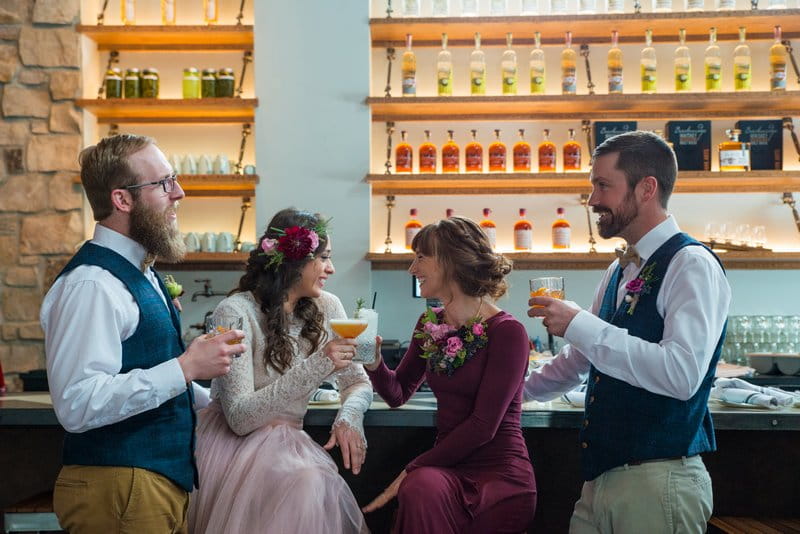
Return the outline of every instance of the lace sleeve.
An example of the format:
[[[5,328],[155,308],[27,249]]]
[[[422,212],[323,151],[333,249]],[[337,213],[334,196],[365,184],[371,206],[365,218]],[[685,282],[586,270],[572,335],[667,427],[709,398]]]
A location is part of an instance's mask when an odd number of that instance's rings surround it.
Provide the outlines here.
[[[342,404],[333,424],[334,428],[341,424],[346,424],[358,431],[366,446],[366,440],[363,425],[364,414],[369,408],[373,399],[372,387],[368,377],[362,366],[357,364],[352,364],[346,368],[334,373],[333,377],[336,381],[342,398]]]

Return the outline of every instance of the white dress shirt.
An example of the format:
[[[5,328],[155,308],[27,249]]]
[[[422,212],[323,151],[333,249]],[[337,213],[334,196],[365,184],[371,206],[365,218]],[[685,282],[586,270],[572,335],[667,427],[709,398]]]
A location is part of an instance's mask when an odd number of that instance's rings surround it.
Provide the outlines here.
[[[67,431],[76,433],[115,423],[151,409],[186,391],[185,377],[176,357],[148,369],[134,369],[126,373],[120,373],[122,365],[122,342],[134,334],[139,324],[139,309],[132,295],[121,281],[107,270],[91,265],[81,265],[57,279],[45,297],[40,312],[40,319],[44,332],[49,387],[57,419]],[[91,243],[114,250],[140,269],[146,254],[145,250],[138,242],[98,224]],[[199,409],[208,403],[208,390],[194,384],[195,407]],[[144,273],[167,305],[166,298],[159,288],[155,273],[148,267]]]
[[[687,246],[677,252],[668,266],[656,300],[657,311],[664,320],[663,338],[659,343],[648,342],[600,319],[598,315],[607,285],[618,264],[617,259],[610,265],[597,289],[590,311],[581,310],[568,325],[564,338],[568,342],[555,359],[532,374],[525,386],[525,399],[549,400],[579,385],[586,377],[592,365],[605,374],[651,392],[682,400],[690,399],[701,385],[727,318],[731,296],[730,287],[718,262],[704,247]],[[642,259],[640,266],[631,263],[624,269],[617,296],[617,306],[626,295],[625,284],[637,276],[649,257],[663,244],[680,230],[674,217],[670,216],[634,244]]]

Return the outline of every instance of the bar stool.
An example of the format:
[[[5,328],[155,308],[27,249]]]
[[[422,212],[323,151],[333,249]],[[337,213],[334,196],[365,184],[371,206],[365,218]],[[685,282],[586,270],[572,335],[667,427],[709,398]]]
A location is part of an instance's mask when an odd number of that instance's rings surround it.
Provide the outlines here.
[[[53,511],[52,500],[52,492],[44,492],[13,504],[4,509],[4,533],[39,532],[63,532]]]

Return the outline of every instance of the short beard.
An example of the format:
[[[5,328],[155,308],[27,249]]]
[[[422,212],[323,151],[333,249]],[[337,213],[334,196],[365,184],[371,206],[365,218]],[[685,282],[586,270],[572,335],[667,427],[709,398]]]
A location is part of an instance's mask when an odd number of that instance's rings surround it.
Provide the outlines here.
[[[159,212],[147,206],[140,200],[135,202],[131,214],[131,225],[130,230],[131,238],[138,242],[150,253],[155,255],[162,261],[168,263],[175,263],[181,261],[185,255],[186,248],[177,226],[169,223],[166,217],[167,211],[177,209],[177,206],[168,208],[165,212]]]
[[[604,223],[598,220],[597,225],[599,235],[604,239],[608,239],[620,235],[625,228],[638,216],[638,209],[633,192],[629,191],[626,195],[618,212],[610,212],[609,220]]]

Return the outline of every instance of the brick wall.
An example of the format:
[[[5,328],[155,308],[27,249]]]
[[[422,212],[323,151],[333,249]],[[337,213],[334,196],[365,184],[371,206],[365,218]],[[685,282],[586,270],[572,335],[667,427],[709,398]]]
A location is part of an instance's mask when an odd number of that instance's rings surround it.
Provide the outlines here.
[[[82,144],[80,112],[73,103],[79,97],[81,81],[79,37],[74,28],[79,21],[80,0],[1,0],[0,5],[0,326],[0,359],[9,391],[21,391],[20,372],[44,368],[43,336],[38,320],[41,301],[53,279],[83,237],[82,193],[71,184],[78,172],[77,156]]]

